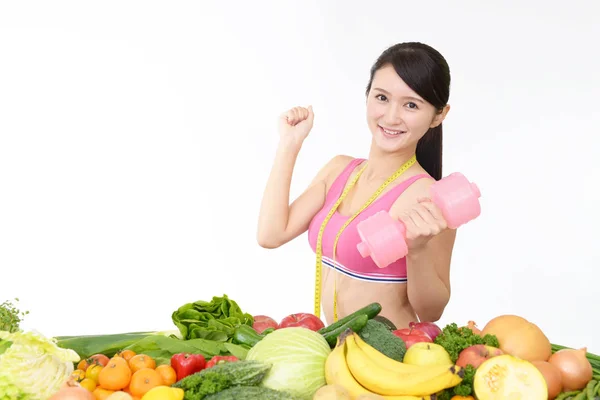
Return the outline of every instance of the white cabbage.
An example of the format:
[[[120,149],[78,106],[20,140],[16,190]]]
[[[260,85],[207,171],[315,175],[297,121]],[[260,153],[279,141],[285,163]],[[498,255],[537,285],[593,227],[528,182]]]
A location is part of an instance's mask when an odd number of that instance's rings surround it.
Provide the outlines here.
[[[4,331],[0,331],[0,398],[20,400],[46,400],[58,391],[74,370],[74,363],[80,360],[79,356],[74,350],[60,348],[51,340],[36,332],[17,332],[11,333]]]

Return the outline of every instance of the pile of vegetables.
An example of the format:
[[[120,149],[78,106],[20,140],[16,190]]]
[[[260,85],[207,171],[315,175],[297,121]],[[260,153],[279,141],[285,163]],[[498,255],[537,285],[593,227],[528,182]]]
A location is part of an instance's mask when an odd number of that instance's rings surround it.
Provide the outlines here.
[[[173,312],[172,319],[178,329],[158,332],[137,332],[101,335],[65,336],[56,337],[58,345],[63,348],[71,349],[77,352],[81,358],[87,358],[95,354],[103,354],[110,357],[122,350],[131,350],[139,354],[146,354],[154,358],[158,364],[168,364],[172,356],[179,353],[194,353],[201,354],[206,358],[217,356],[233,355],[241,359],[245,358],[249,347],[242,346],[233,342],[236,327],[244,326],[251,328],[253,320],[252,316],[242,311],[236,302],[224,295],[220,297],[214,296],[211,301],[199,301],[183,305]]]
[[[461,383],[435,394],[438,400],[470,400],[487,398],[483,375],[495,366],[506,368],[513,377],[521,373],[533,374],[534,383],[527,395],[537,397],[547,388],[549,399],[594,399],[600,396],[600,356],[589,353],[586,348],[571,348],[551,343],[538,326],[518,316],[504,315],[494,318],[480,331],[472,320],[464,327],[452,322],[441,329],[433,323],[411,322],[408,329],[398,329],[388,320],[380,316],[381,304],[372,303],[326,327],[312,314],[292,314],[278,323],[266,316],[252,316],[226,295],[184,304],[172,313],[171,318],[176,329],[158,332],[154,331],[101,335],[65,336],[48,339],[38,333],[20,331],[20,324],[28,312],[21,312],[11,301],[0,304],[0,393],[26,400],[72,398],[95,399],[90,390],[79,387],[89,368],[99,370],[107,364],[97,365],[100,355],[104,361],[127,354],[147,355],[157,365],[172,368],[174,379],[149,391],[141,400],[151,400],[168,395],[181,400],[221,400],[249,398],[311,400],[327,383],[325,363],[343,332],[353,331],[377,351],[401,363],[413,343],[425,341],[442,347],[452,362],[464,369]],[[483,346],[500,351],[484,355],[476,355],[476,349]],[[495,357],[497,361],[480,369],[480,363]],[[127,386],[117,393],[127,395]]]

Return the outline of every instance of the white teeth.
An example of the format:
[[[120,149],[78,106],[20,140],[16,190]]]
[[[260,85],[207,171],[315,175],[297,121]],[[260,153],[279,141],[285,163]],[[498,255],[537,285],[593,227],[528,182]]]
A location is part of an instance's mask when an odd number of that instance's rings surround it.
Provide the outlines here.
[[[398,135],[405,132],[401,131],[391,131],[384,128],[380,128],[386,133],[392,135]]]

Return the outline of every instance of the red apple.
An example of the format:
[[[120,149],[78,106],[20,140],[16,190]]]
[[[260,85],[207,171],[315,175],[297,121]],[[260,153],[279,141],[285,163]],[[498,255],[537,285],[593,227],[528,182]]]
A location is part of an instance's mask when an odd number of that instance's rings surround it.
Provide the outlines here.
[[[491,346],[481,344],[477,344],[466,348],[461,351],[457,360],[456,365],[461,367],[465,367],[470,364],[475,368],[477,368],[485,361],[490,358],[504,354],[503,351],[498,348]]]
[[[309,329],[315,331],[317,331],[325,326],[323,322],[316,316],[312,314],[308,313],[296,313],[288,316],[283,319],[279,324],[278,328],[292,327],[301,327]]]
[[[253,327],[258,333],[262,333],[265,329],[272,328],[277,329],[278,325],[276,321],[273,319],[267,316],[263,315],[258,315],[253,317],[254,319]]]
[[[407,349],[414,344],[420,342],[427,342],[431,343],[434,341],[425,332],[418,329],[410,328],[404,328],[406,329],[401,329],[393,331],[394,335],[398,336],[404,341]]]

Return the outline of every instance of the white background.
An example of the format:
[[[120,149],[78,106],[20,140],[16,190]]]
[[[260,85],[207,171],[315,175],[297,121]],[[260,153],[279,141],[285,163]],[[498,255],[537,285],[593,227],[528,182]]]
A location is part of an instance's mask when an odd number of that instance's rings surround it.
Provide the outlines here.
[[[538,323],[554,343],[582,347],[600,353],[600,337],[591,328],[598,324],[598,294],[600,287],[598,163],[593,159],[599,154],[598,1],[569,3],[498,2],[415,2],[379,1],[357,6],[342,1],[266,2],[128,2],[13,2],[0,5],[0,301],[20,297],[19,307],[32,311],[23,327],[52,335],[63,335],[173,329],[171,313],[183,303],[228,294],[247,312],[281,318],[293,312],[313,312],[314,257],[305,235],[277,250],[261,249],[255,239],[259,206],[278,138],[277,115],[291,106],[313,104],[316,124],[299,157],[292,185],[292,198],[302,191],[320,167],[336,153],[366,158],[371,138],[365,123],[364,91],[370,67],[382,50],[399,41],[421,41],[436,47],[447,59],[452,71],[451,110],[445,123],[444,175],[458,170],[481,187],[482,217],[459,229],[452,267],[452,298],[440,323],[476,321],[482,326],[495,315],[512,312]]]

